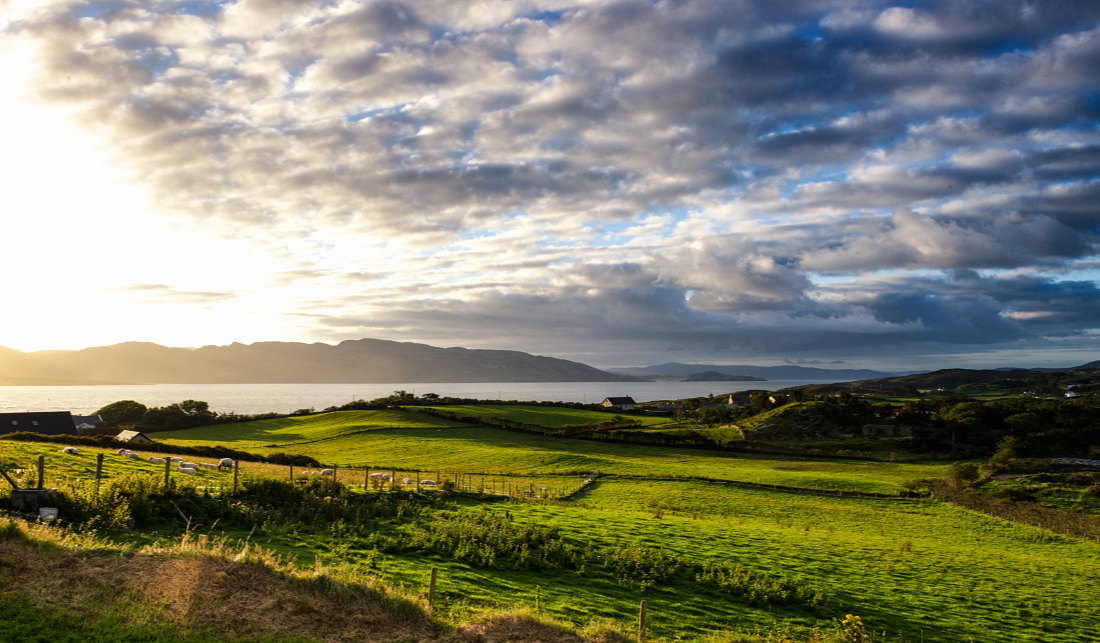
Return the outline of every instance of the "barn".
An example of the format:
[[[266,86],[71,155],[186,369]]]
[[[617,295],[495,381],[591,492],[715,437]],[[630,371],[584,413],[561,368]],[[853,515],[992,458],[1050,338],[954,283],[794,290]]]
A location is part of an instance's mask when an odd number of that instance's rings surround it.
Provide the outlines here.
[[[0,413],[0,433],[30,432],[48,435],[76,435],[77,432],[73,417],[69,411],[50,411],[42,412]]]

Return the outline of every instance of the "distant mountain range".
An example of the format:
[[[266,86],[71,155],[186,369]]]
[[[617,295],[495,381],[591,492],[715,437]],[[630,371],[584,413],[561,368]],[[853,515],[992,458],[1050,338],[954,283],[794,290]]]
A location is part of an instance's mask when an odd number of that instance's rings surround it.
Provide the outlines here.
[[[435,347],[422,344],[363,339],[346,341],[339,344],[271,342],[190,348],[171,348],[152,343],[130,342],[110,346],[64,351],[53,350],[25,353],[0,346],[0,385],[158,384],[187,383],[365,383],[635,381],[633,376],[609,373],[577,362],[514,351]]]
[[[851,380],[887,377],[896,374],[864,369],[826,369],[793,365],[769,366],[666,363],[655,366],[607,369],[614,373],[643,378],[672,378],[683,379],[704,372],[733,376],[744,376],[769,380],[795,380],[839,382]]]

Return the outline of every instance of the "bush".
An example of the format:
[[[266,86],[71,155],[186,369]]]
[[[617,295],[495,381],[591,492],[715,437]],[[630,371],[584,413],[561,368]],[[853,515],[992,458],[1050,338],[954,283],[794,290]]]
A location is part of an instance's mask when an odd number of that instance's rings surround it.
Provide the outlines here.
[[[738,564],[724,564],[704,563],[701,570],[696,576],[696,581],[704,585],[714,587],[732,595],[742,598],[753,605],[773,605],[796,606],[815,608],[825,605],[824,593],[820,590],[789,577],[768,575],[750,570]]]

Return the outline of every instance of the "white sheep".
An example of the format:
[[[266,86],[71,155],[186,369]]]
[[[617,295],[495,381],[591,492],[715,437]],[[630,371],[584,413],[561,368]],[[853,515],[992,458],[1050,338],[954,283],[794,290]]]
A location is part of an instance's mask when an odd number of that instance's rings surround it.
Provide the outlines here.
[[[219,466],[211,463],[198,463],[198,466],[205,469],[217,469],[218,467]]]
[[[76,455],[79,453],[77,448],[71,446],[67,446],[62,449],[62,453],[70,455]]]
[[[179,463],[183,462],[183,458],[181,457],[174,456],[170,456],[166,458],[166,459],[175,463]]]
[[[179,473],[190,475],[197,475],[197,471],[195,468],[187,467],[180,467],[175,470]]]
[[[141,456],[131,451],[129,451],[123,455],[126,457],[130,459],[139,460],[145,459]]]
[[[121,448],[116,451],[116,455],[122,456],[126,456],[128,454],[133,453],[127,449],[123,448]]]
[[[320,470],[320,475],[325,476],[330,476],[334,474],[333,469],[329,468],[328,468]]]
[[[218,468],[232,468],[234,465],[234,461],[230,458],[222,458],[218,464]]]
[[[149,463],[158,464],[163,464],[167,461],[166,460],[165,458],[153,457],[149,457],[148,460]]]
[[[195,463],[180,461],[178,465],[179,468],[184,468],[197,469],[198,465]]]
[[[425,487],[434,487],[438,485],[435,480],[429,479],[425,479],[420,481],[420,486]]]

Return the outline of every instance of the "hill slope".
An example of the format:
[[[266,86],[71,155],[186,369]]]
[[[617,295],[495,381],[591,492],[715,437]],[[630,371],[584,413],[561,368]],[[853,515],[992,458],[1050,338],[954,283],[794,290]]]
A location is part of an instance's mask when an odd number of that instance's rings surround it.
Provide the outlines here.
[[[635,378],[605,372],[577,362],[513,351],[434,347],[422,344],[365,339],[345,341],[335,346],[323,343],[261,342],[248,345],[237,343],[226,346],[208,346],[196,349],[166,347],[151,343],[133,342],[73,351],[41,351],[29,353],[0,348],[0,384],[73,384],[112,383],[143,384],[248,383],[360,383],[615,381],[629,381]]]

